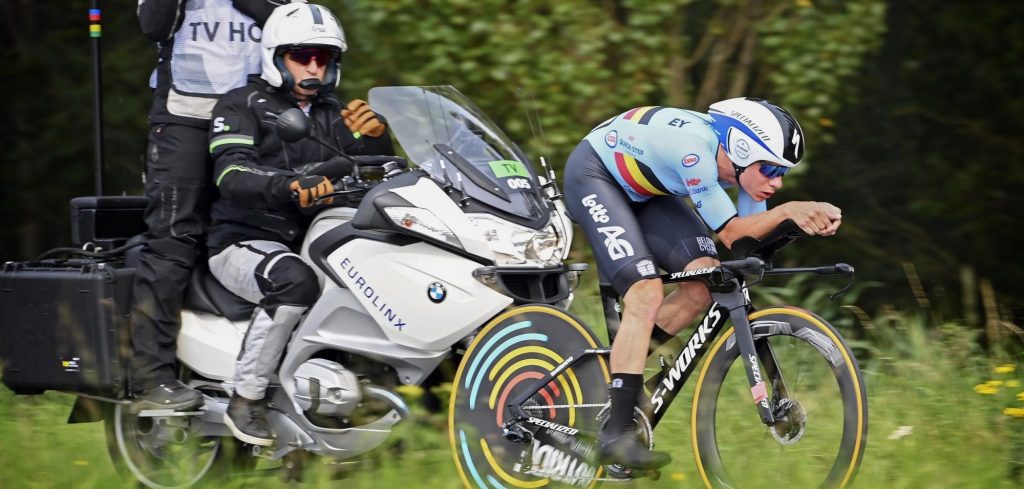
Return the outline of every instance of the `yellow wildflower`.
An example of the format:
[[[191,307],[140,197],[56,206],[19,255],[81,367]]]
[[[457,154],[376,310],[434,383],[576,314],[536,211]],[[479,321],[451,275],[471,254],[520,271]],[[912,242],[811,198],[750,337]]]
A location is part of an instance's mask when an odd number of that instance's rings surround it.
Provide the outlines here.
[[[986,381],[986,385],[988,385],[994,387],[999,387],[1003,385],[1005,381],[997,380],[988,380],[990,381]]]
[[[1018,400],[1023,401],[1024,401],[1024,391],[1020,392],[1018,392],[1016,397],[1017,397]]]
[[[1014,364],[1004,364],[994,368],[994,372],[998,374],[1004,374],[1013,373],[1016,368]]]
[[[672,480],[677,481],[682,481],[686,478],[685,477],[684,473],[680,472],[673,472],[671,475]]]
[[[1016,380],[1009,380],[1005,382],[1005,386],[1013,388],[1014,387],[1018,387],[1020,386],[1020,382]]]
[[[813,7],[813,4],[811,0],[796,0],[795,2],[797,6],[804,8],[808,8]]]
[[[974,387],[975,392],[979,394],[986,395],[993,395],[999,392],[998,386],[993,386],[988,383],[983,384],[979,384]]]
[[[1024,408],[1006,408],[1002,411],[1005,415],[1018,418],[1024,418]]]
[[[823,127],[834,127],[835,125],[834,121],[832,119],[828,118],[820,118],[818,121],[819,125]]]

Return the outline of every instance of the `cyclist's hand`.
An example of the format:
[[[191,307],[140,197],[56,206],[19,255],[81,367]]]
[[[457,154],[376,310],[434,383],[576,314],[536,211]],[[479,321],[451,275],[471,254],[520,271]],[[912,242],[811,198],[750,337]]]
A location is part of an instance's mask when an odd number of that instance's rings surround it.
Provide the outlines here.
[[[815,235],[830,236],[836,233],[841,223],[841,210],[832,204],[824,202],[792,202],[787,205],[787,217],[791,219],[808,235]]]
[[[298,178],[289,182],[289,189],[291,190],[293,199],[300,207],[304,209],[320,205],[328,205],[333,203],[333,197],[318,201],[318,198],[334,191],[333,185],[329,179],[325,177],[317,175],[311,175]]]
[[[347,104],[346,108],[341,110],[341,114],[347,127],[355,134],[360,134],[372,137],[378,137],[384,133],[385,126],[377,115],[370,108],[366,101],[359,99],[354,99]]]

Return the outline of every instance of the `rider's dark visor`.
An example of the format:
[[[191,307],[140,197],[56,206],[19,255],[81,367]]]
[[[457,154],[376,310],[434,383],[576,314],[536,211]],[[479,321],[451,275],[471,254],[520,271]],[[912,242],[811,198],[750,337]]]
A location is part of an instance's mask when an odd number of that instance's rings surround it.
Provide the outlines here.
[[[780,177],[786,174],[791,168],[777,165],[773,165],[762,161],[759,167],[759,172],[767,178],[771,179],[776,177]]]
[[[315,59],[318,66],[323,66],[335,58],[335,52],[329,49],[317,47],[305,47],[303,48],[292,48],[287,51],[287,55],[291,60],[304,66],[309,64],[311,60]]]

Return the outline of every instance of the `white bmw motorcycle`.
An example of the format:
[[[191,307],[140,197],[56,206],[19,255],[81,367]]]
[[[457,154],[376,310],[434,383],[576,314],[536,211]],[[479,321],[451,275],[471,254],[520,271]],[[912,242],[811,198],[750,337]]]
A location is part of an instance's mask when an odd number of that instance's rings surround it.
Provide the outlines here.
[[[451,86],[432,87],[379,87],[370,91],[370,105],[385,118],[408,158],[419,167],[405,172],[389,166],[382,180],[350,180],[340,194],[362,196],[358,208],[327,208],[314,217],[300,252],[320,277],[322,294],[295,330],[268,396],[270,401],[269,422],[277,437],[274,446],[263,448],[236,443],[222,421],[232,387],[234,366],[253,306],[225,291],[208,273],[194,275],[183,314],[177,352],[185,382],[204,393],[204,406],[191,412],[152,410],[131,414],[128,401],[118,401],[106,414],[109,448],[116,465],[152,488],[186,487],[225,467],[252,467],[259,457],[282,462],[291,469],[309,453],[345,463],[385,444],[393,427],[410,413],[395,387],[423,384],[442,363],[461,352],[484,325],[514,304],[544,304],[567,307],[581,267],[564,265],[573,232],[553,183],[553,174],[538,175],[525,156],[479,108]]]

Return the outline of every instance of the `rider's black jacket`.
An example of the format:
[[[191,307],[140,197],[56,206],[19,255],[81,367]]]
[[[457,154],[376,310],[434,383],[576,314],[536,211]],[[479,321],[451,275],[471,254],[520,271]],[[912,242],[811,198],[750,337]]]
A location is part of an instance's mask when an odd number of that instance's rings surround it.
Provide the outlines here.
[[[246,86],[231,91],[221,97],[214,109],[210,129],[210,148],[215,164],[213,177],[220,193],[212,208],[212,226],[208,234],[208,247],[211,255],[218,253],[232,243],[247,240],[273,240],[293,246],[299,244],[310,221],[299,209],[288,186],[291,181],[302,175],[296,168],[309,163],[329,160],[335,154],[309,137],[293,143],[283,142],[274,130],[274,115],[298,105],[289,93],[275,88],[255,74]],[[394,155],[393,145],[387,131],[379,137],[361,136],[357,139],[345,125],[340,115],[342,104],[334,95],[321,93],[312,100],[309,112],[311,130],[313,134],[352,155]]]

